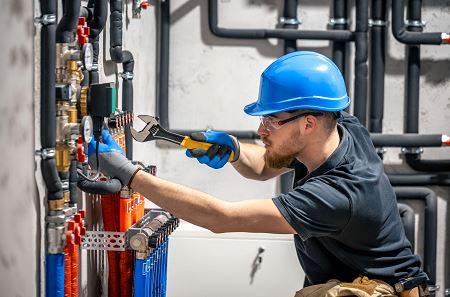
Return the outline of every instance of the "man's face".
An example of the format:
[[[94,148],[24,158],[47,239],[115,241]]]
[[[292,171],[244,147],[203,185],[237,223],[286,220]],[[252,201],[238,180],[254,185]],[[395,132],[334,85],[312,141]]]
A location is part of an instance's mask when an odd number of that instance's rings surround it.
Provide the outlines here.
[[[264,157],[267,165],[272,168],[281,168],[289,166],[300,152],[304,146],[304,140],[305,140],[299,125],[304,125],[304,117],[301,117],[285,124],[281,125],[281,126],[276,123],[289,118],[298,113],[293,114],[284,112],[281,112],[261,119],[260,125],[258,129],[258,133],[265,146],[266,150]]]

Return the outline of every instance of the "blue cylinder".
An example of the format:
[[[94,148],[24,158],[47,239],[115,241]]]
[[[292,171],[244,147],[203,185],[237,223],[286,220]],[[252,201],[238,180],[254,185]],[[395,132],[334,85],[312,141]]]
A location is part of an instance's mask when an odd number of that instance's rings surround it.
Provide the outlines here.
[[[145,284],[146,278],[146,260],[140,259],[136,259],[135,263],[134,280],[134,297],[145,297],[145,288],[146,282]]]
[[[145,284],[145,292],[144,296],[147,297],[149,297],[151,292],[151,256],[146,259],[146,267]]]
[[[64,254],[48,254],[46,257],[46,297],[64,297]]]

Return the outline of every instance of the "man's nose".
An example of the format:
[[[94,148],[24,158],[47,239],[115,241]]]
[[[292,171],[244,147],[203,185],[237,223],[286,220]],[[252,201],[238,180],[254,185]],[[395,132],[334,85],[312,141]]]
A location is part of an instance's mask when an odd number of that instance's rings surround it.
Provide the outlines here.
[[[269,134],[269,132],[265,126],[261,123],[260,122],[257,132],[259,136],[268,136]]]

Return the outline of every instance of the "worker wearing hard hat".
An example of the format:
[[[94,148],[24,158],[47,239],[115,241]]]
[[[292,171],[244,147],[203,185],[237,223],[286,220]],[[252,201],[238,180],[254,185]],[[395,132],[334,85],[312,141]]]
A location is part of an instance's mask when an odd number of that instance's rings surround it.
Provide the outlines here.
[[[295,171],[294,188],[289,192],[270,199],[248,200],[233,203],[222,201],[210,195],[155,177],[140,170],[114,148],[113,140],[105,133],[104,144],[100,144],[100,168],[107,175],[119,178],[122,182],[180,218],[218,233],[235,231],[244,232],[283,233],[293,234],[300,263],[306,275],[305,286],[296,296],[392,296],[398,293],[393,288],[395,284],[404,284],[409,278],[426,280],[426,276],[420,267],[420,259],[412,253],[410,243],[406,238],[397,207],[396,197],[367,131],[355,118],[342,111],[350,105],[343,77],[335,64],[327,58],[317,53],[300,51],[283,56],[271,64],[262,74],[258,100],[243,109],[248,115],[260,117],[261,121],[258,132],[265,147],[241,142],[223,132],[210,131],[192,134],[192,139],[214,143],[207,151],[198,149],[187,151],[187,156],[197,158],[199,162],[216,169],[224,167],[232,151],[236,157],[231,164],[243,177],[259,180],[267,180],[291,170]],[[402,297],[426,295],[426,286],[416,284],[401,287]],[[89,151],[91,164],[95,165],[95,143],[91,142]]]

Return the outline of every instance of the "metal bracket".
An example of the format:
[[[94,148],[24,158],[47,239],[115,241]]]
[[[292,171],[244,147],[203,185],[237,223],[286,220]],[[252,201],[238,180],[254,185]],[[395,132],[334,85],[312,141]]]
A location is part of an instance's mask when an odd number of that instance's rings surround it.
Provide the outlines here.
[[[56,22],[56,15],[54,14],[44,14],[39,17],[35,17],[34,20],[35,25],[36,25],[40,24],[44,26],[57,23]]]
[[[435,284],[436,285],[432,285],[428,286],[428,289],[430,293],[432,293],[436,292],[440,290],[440,286]],[[449,293],[450,293],[450,292],[446,292],[448,290],[445,290],[445,293],[444,295],[447,295]]]
[[[329,21],[328,25],[330,26],[339,25],[350,25],[350,20],[346,18],[330,18]]]
[[[426,26],[426,22],[425,21],[413,20],[405,20],[405,25],[408,27],[413,27],[424,28]]]
[[[290,18],[280,17],[279,20],[279,25],[300,25],[302,24],[302,20],[297,18]]]
[[[36,150],[35,153],[36,155],[41,157],[41,158],[45,160],[46,159],[55,158],[56,151],[55,148],[46,148],[44,149]]]
[[[418,154],[418,155],[422,154],[424,150],[423,149],[422,147],[402,147],[401,149],[401,153],[402,155],[409,154]]]
[[[379,147],[375,148],[377,154],[380,155],[384,155],[387,151],[387,149],[382,147]]]
[[[388,27],[389,25],[389,21],[381,20],[375,20],[369,19],[368,23],[369,25],[369,27]]]
[[[87,231],[85,235],[82,237],[81,248],[88,250],[95,250],[118,251],[126,251],[126,243],[125,232],[119,232],[97,231]]]
[[[132,80],[134,77],[134,73],[130,72],[122,72],[124,73],[120,73],[121,78],[125,80]]]

